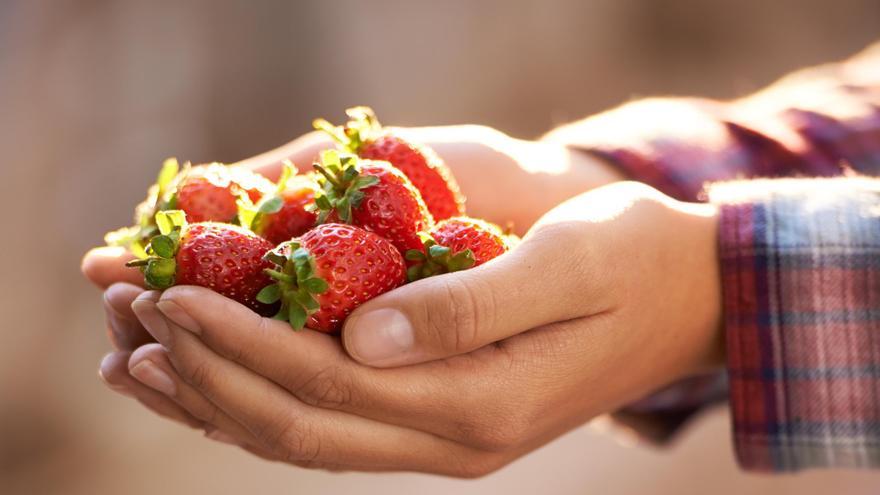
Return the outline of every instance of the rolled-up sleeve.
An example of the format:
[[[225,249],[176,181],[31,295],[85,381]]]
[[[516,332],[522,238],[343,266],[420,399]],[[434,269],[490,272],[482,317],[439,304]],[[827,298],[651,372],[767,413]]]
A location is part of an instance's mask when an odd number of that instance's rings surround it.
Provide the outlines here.
[[[708,197],[720,206],[720,256],[722,273],[730,403],[733,421],[733,434],[738,460],[747,469],[787,471],[813,467],[880,467],[880,179],[840,178],[736,182],[711,186]]]

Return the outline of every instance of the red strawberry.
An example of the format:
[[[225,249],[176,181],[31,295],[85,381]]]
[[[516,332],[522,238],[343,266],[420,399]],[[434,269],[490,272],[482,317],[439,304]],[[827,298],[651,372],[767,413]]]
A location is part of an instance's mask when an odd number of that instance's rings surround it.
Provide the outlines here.
[[[373,298],[404,284],[406,275],[403,258],[390,242],[373,233],[347,224],[328,223],[320,225],[299,238],[282,244],[267,254],[265,258],[276,264],[276,268],[267,272],[279,283],[267,287],[260,292],[258,300],[268,305],[281,301],[281,309],[276,317],[289,321],[293,328],[300,329],[305,325],[316,330],[329,333],[338,332],[346,318],[356,307]]]
[[[327,150],[321,154],[322,163],[313,165],[322,176],[318,179],[324,192],[314,199],[319,210],[318,222],[323,223],[327,221],[354,224],[388,239],[402,254],[411,249],[419,249],[422,245],[418,232],[429,229],[434,223],[418,191],[401,172],[386,162],[359,159],[353,155]]]
[[[262,256],[274,247],[270,242],[239,226],[210,222],[188,224],[181,209],[157,213],[156,220],[162,233],[152,238],[147,249],[149,258],[129,262],[127,266],[140,266],[144,272],[146,284],[149,288],[161,290],[176,285],[196,285],[208,288],[237,301],[264,315],[272,314],[276,307],[257,302],[257,293],[272,282],[264,270],[272,266]]]
[[[237,214],[237,200],[243,192],[255,203],[265,194],[271,191],[273,187],[269,180],[247,168],[214,163],[185,169],[176,179],[176,207],[186,213],[188,221],[195,222],[216,221],[229,223]]]
[[[230,222],[237,213],[236,199],[244,194],[254,202],[258,201],[265,193],[272,190],[272,182],[244,167],[222,165],[217,163],[207,165],[191,166],[187,163],[181,170],[176,159],[171,158],[164,162],[156,183],[149,190],[147,199],[136,208],[135,225],[108,234],[104,237],[108,244],[126,247],[141,259],[146,257],[144,250],[150,239],[159,232],[154,220],[157,212],[180,209],[186,212],[188,220],[192,222],[209,221]]]
[[[451,172],[439,156],[429,147],[417,144],[403,138],[392,131],[381,127],[372,109],[362,106],[348,109],[349,122],[342,128],[336,127],[322,119],[315,120],[313,124],[317,129],[323,130],[340,143],[344,150],[364,158],[387,161],[402,171],[420,192],[432,216],[437,220],[464,214],[464,199]]]
[[[409,280],[416,280],[443,273],[458,271],[480,265],[502,254],[510,249],[514,241],[512,237],[504,234],[498,226],[481,220],[467,217],[455,217],[440,222],[424,236],[424,249],[407,251],[406,257],[411,263],[408,273]]]
[[[296,175],[296,169],[291,162],[287,162],[274,194],[266,194],[256,205],[247,198],[239,198],[239,222],[264,238],[276,245],[301,235],[315,226],[317,217],[314,206],[314,198],[319,189],[314,174]]]

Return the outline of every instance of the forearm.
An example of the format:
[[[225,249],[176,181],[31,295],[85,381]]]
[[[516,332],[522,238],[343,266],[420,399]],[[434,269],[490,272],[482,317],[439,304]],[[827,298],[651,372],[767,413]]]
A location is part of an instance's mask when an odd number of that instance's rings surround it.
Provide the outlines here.
[[[725,102],[694,98],[655,98],[633,102],[616,109],[558,128],[547,135],[545,139],[590,151],[614,163],[630,178],[648,183],[679,199],[698,200],[705,183],[736,178],[840,175],[846,166],[863,173],[880,172],[880,44],[846,62],[807,69],[787,77],[758,93],[735,101]]]

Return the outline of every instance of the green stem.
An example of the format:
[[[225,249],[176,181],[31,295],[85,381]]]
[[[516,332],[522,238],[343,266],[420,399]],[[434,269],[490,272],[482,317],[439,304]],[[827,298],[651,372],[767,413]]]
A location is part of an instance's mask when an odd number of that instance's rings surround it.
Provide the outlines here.
[[[321,165],[316,163],[312,166],[321,173],[335,188],[340,189],[345,189],[341,183],[336,176],[329,171]]]
[[[268,276],[276,280],[287,283],[295,285],[296,279],[291,276],[273,269],[267,269],[263,270]]]

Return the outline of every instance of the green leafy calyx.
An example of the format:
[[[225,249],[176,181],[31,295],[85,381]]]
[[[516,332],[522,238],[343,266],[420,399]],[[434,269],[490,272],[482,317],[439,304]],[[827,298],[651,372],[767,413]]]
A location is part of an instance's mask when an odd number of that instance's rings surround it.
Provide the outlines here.
[[[138,267],[143,271],[147,288],[162,290],[174,285],[177,265],[176,258],[180,243],[181,233],[187,224],[184,211],[178,210],[169,210],[156,213],[155,218],[155,224],[159,233],[151,238],[144,250],[146,257],[129,262],[125,265],[131,267]]]
[[[421,232],[420,236],[425,250],[410,249],[405,253],[405,257],[410,263],[407,273],[408,281],[414,281],[445,273],[454,272],[470,268],[476,263],[472,250],[466,249],[455,253],[448,247],[439,245],[429,234]]]
[[[343,126],[336,126],[323,119],[316,119],[312,122],[314,128],[326,133],[341,146],[342,150],[357,155],[366,144],[374,140],[381,133],[382,128],[372,109],[365,106],[358,106],[345,110],[350,120]]]
[[[341,222],[352,223],[352,209],[359,207],[365,196],[363,190],[378,183],[379,179],[375,176],[361,174],[358,168],[358,159],[355,155],[348,153],[341,153],[335,150],[326,150],[321,153],[320,163],[315,163],[314,168],[320,173],[319,182],[322,191],[315,197],[315,207],[318,212],[317,224],[325,223],[328,217],[334,211]]]
[[[275,214],[281,210],[284,203],[283,194],[287,187],[291,177],[297,174],[297,169],[293,163],[288,160],[284,160],[284,166],[280,177],[276,185],[275,191],[271,194],[265,194],[255,205],[251,200],[246,191],[239,191],[237,202],[238,210],[237,223],[242,226],[250,230],[259,234],[262,230],[263,220],[269,215]]]
[[[274,318],[287,321],[296,331],[303,328],[309,316],[318,311],[321,307],[314,295],[325,293],[329,289],[326,281],[315,274],[315,262],[313,256],[296,241],[289,241],[281,244],[266,254],[264,258],[274,264],[274,268],[264,270],[266,274],[277,282],[262,289],[257,296],[258,301],[265,304],[273,304],[281,300],[281,306]]]

